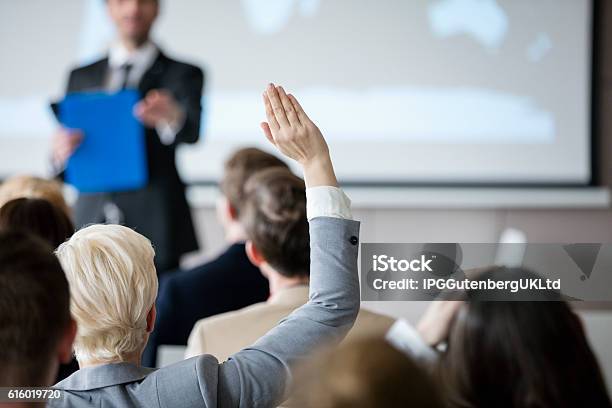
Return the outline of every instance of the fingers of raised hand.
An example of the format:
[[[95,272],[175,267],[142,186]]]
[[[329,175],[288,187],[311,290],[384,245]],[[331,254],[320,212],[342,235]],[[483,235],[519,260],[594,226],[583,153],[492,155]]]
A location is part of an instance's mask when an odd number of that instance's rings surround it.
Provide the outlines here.
[[[278,124],[282,127],[289,126],[289,122],[286,114],[285,109],[282,104],[278,89],[273,84],[269,84],[266,90],[266,93],[271,105],[273,113],[275,117]]]
[[[293,104],[284,90],[281,86],[278,86],[277,89],[281,103],[282,105],[289,123],[292,126],[299,126],[300,122]]]
[[[308,122],[312,123],[307,115],[297,100],[292,94],[288,94],[288,97],[300,121],[305,126]]]
[[[263,93],[263,97],[266,115],[268,121],[269,127],[273,130],[277,130],[279,129],[279,125],[274,114],[272,106],[269,98],[267,94],[267,90]]]
[[[272,134],[269,124],[266,122],[262,122],[260,125],[266,137],[272,144],[276,145],[275,141]]]

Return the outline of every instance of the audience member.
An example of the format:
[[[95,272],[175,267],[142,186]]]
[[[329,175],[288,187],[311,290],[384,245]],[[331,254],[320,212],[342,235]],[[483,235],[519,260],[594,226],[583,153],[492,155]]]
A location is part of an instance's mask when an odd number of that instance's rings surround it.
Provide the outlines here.
[[[611,407],[610,401],[598,363],[589,345],[580,319],[558,293],[550,291],[543,292],[531,291],[528,301],[489,301],[491,293],[477,290],[468,292],[469,302],[435,302],[419,324],[420,340],[414,335],[410,351],[418,356],[432,352],[427,347],[446,342],[446,351],[440,355],[435,368],[451,407],[497,407],[520,408],[543,407]],[[506,281],[535,278],[535,274],[524,269],[490,268],[477,278]],[[424,352],[415,351],[421,348]]]
[[[66,213],[61,209],[45,199],[27,198],[19,198],[6,202],[0,209],[0,228],[6,228],[21,229],[30,232],[46,241],[54,248],[56,248],[74,233],[74,225]]]
[[[307,186],[315,190],[310,197],[311,269],[310,274],[311,300],[251,346],[234,355],[222,365],[211,355],[202,355],[158,370],[140,367],[141,354],[155,323],[155,300],[157,285],[153,248],[145,237],[125,227],[114,225],[95,225],[82,229],[58,248],[57,253],[71,286],[71,311],[80,325],[74,347],[81,369],[55,386],[64,391],[64,404],[75,405],[88,402],[98,406],[263,407],[277,406],[286,396],[293,364],[325,343],[340,340],[352,325],[359,310],[359,289],[357,265],[359,223],[342,217],[328,209],[339,208],[341,214],[350,215],[348,200],[338,187],[325,140],[294,98],[285,94],[284,90],[271,84],[266,90],[265,104],[268,121],[263,127],[267,137],[281,152],[300,163],[304,171]]]
[[[60,361],[66,363],[70,361],[72,344],[76,331],[76,326],[70,315],[69,286],[63,271],[50,246],[37,238],[24,231],[0,230],[0,387],[21,387],[48,386],[54,383]]]
[[[297,378],[292,406],[303,408],[376,408],[399,407],[443,408],[442,399],[439,391],[427,372],[410,358],[380,337],[360,339],[343,345],[338,349],[321,353],[312,361],[306,362]]]
[[[252,262],[259,267],[269,281],[271,296],[269,300],[240,310],[203,319],[197,323],[190,337],[186,356],[190,357],[204,353],[210,353],[223,361],[236,352],[254,342],[272,328],[282,319],[309,300],[309,238],[304,181],[284,168],[272,168],[261,171],[249,178],[245,187],[245,201],[240,217],[248,235],[247,252]],[[361,310],[355,323],[346,340],[377,334],[383,336],[393,323],[392,318]]]
[[[143,366],[155,366],[158,345],[186,345],[190,333],[194,325],[199,319],[241,308],[267,299],[269,295],[268,283],[257,267],[252,264],[247,257],[245,249],[246,235],[242,224],[239,219],[244,200],[244,185],[248,177],[260,170],[272,167],[288,168],[286,164],[275,156],[256,148],[243,148],[234,153],[225,163],[224,170],[220,183],[221,196],[217,203],[217,217],[223,228],[226,240],[229,245],[225,251],[213,260],[188,270],[166,275],[160,280],[160,290],[157,302],[157,315],[155,329],[152,333],[143,356]]]
[[[58,207],[46,199],[28,198],[18,198],[7,202],[0,208],[0,229],[11,229],[20,230],[31,233],[47,242],[52,248],[56,248],[70,237],[74,232],[74,227],[72,221],[66,213]],[[60,365],[56,382],[61,380],[78,370],[78,365],[76,359],[71,359],[69,363]]]
[[[6,179],[0,186],[0,207],[9,201],[18,198],[33,198],[46,199],[64,212],[68,217],[72,218],[72,212],[64,198],[61,184],[56,181],[28,175],[20,175]]]

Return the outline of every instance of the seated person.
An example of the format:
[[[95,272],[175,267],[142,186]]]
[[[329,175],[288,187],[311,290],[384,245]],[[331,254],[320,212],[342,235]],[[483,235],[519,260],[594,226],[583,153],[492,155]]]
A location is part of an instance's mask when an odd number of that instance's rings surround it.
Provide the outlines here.
[[[360,339],[343,345],[337,349],[319,354],[313,361],[309,361],[298,371],[292,407],[307,408],[366,408],[401,407],[442,408],[443,406],[438,388],[425,370],[407,356],[380,337]]]
[[[80,327],[73,347],[81,369],[55,387],[64,391],[63,401],[51,401],[51,406],[80,406],[183,407],[273,407],[282,402],[286,396],[294,364],[323,344],[340,341],[352,325],[359,311],[359,287],[357,265],[359,223],[339,216],[348,213],[348,200],[338,188],[326,143],[318,129],[305,114],[295,98],[286,94],[283,89],[270,84],[266,90],[265,105],[268,122],[263,127],[267,137],[283,154],[299,162],[304,171],[307,186],[324,192],[311,198],[310,227],[311,239],[310,300],[251,346],[233,355],[231,359],[221,365],[212,355],[202,355],[159,369],[140,367],[141,355],[155,322],[155,299],[157,292],[157,277],[153,261],[154,250],[146,238],[128,228],[116,225],[95,225],[82,229],[58,248],[57,253],[71,286],[71,310]],[[342,208],[341,213],[329,211],[334,208]]]
[[[273,168],[258,172],[249,179],[245,187],[245,203],[242,208],[241,217],[249,238],[247,242],[247,252],[252,262],[259,267],[270,283],[270,300],[241,309],[203,319],[198,322],[190,336],[186,356],[190,357],[205,353],[211,354],[223,361],[236,352],[254,342],[271,329],[282,319],[308,301],[309,291],[308,285],[310,260],[309,255],[309,238],[306,203],[306,194],[303,181],[285,168]],[[378,334],[382,337],[395,320],[362,309],[353,327],[347,336],[347,340]],[[315,188],[311,193],[317,193]]]
[[[404,322],[406,351],[418,358],[433,352],[437,359],[427,358],[440,381],[449,407],[505,407],[512,408],[535,407],[612,407],[596,357],[588,343],[581,321],[556,291],[529,291],[528,300],[517,301],[490,301],[491,292],[470,290],[469,301],[434,301],[419,323],[416,336]],[[504,281],[538,278],[537,274],[521,268],[495,268],[485,270],[477,279]],[[446,352],[439,354],[431,348],[446,342]],[[390,340],[397,344],[398,327],[392,327]]]
[[[31,198],[46,199],[64,212],[68,217],[72,218],[72,212],[64,198],[61,184],[56,181],[28,175],[20,175],[7,178],[0,186],[0,207],[9,201],[18,198]]]
[[[50,246],[38,238],[21,231],[2,229],[0,233],[0,346],[0,387],[21,387],[50,386],[55,380],[60,362],[68,363],[72,356],[72,344],[76,331],[76,326],[70,315],[69,286],[63,271]]]
[[[213,260],[191,269],[167,275],[160,280],[160,289],[156,305],[157,313],[155,329],[151,334],[143,356],[143,366],[155,366],[158,345],[186,345],[190,333],[194,325],[199,319],[237,309],[265,300],[269,297],[268,282],[261,274],[258,268],[251,263],[247,257],[245,249],[246,234],[239,218],[244,200],[243,188],[247,178],[254,173],[265,168],[276,167],[288,168],[286,164],[275,156],[256,148],[243,148],[234,153],[225,163],[223,175],[220,182],[221,197],[217,202],[217,216],[224,230],[225,238],[229,245],[223,253]]]
[[[18,198],[9,201],[0,207],[0,229],[13,229],[28,232],[44,240],[54,249],[69,238],[74,232],[74,227],[72,222],[68,215],[61,209],[45,199],[29,198]],[[58,374],[56,382],[65,378],[78,369],[78,365],[75,359],[71,359],[70,363],[61,365]]]
[[[33,234],[46,241],[55,249],[66,240],[74,233],[74,226],[71,220],[63,210],[45,199],[27,198],[17,198],[6,203],[0,207],[0,228],[11,228],[24,230]]]

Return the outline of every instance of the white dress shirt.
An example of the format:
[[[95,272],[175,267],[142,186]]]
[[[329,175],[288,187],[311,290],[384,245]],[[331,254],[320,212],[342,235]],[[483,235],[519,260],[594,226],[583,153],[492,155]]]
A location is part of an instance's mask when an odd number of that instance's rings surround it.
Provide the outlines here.
[[[350,207],[351,201],[340,188],[331,186],[318,186],[306,189],[307,208],[306,208],[308,220],[321,216],[347,219],[353,219]]]
[[[144,74],[153,64],[159,54],[158,48],[151,42],[147,42],[136,50],[130,51],[121,43],[117,42],[110,47],[108,60],[109,72],[106,79],[105,88],[109,91],[114,92],[120,90],[123,83],[125,81],[123,67],[128,64],[132,66],[127,81],[128,86],[132,88],[137,88]]]
[[[124,82],[131,88],[137,88],[142,78],[147,71],[154,63],[159,54],[159,50],[154,43],[148,41],[136,50],[130,51],[124,45],[119,42],[114,43],[110,48],[108,57],[109,71],[105,83],[105,89],[110,92],[115,92],[121,89]],[[168,145],[173,143],[177,134],[184,125],[184,120],[179,123],[162,123],[157,125],[156,129],[162,143]],[[131,68],[126,82],[124,66],[129,64]]]

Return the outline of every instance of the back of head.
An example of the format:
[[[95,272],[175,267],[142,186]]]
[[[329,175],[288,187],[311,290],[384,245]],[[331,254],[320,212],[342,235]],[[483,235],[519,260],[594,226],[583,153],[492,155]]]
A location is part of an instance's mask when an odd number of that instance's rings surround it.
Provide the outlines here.
[[[567,303],[549,293],[542,294],[540,301],[482,301],[479,293],[472,293],[469,301],[458,314],[451,329],[448,350],[440,365],[440,375],[449,395],[451,406],[490,407],[573,407],[577,406],[610,407],[610,402],[597,361],[588,343],[580,320],[572,311]],[[479,279],[511,279],[532,278],[537,275],[522,269],[492,268]]]
[[[346,343],[336,350],[322,354],[304,368],[304,373],[297,378],[295,398],[298,406],[305,408],[350,408],[407,407],[442,408],[440,397],[433,382],[425,371],[408,357],[381,338],[372,338]]]
[[[7,228],[20,229],[31,233],[47,241],[53,248],[57,247],[71,236],[74,232],[74,227],[72,222],[68,216],[60,209],[45,199],[23,198],[19,198],[6,202],[0,209],[0,229]]]
[[[78,330],[74,346],[75,354],[79,362],[114,362],[123,361],[141,352],[147,340],[147,316],[153,305],[157,295],[158,283],[154,262],[154,251],[149,240],[129,228],[118,225],[93,225],[78,231],[67,241],[58,248],[56,253],[65,271],[71,290],[71,311],[78,325]]]
[[[288,169],[287,164],[282,160],[271,154],[257,148],[250,147],[240,149],[233,153],[226,161],[224,165],[223,175],[220,184],[220,189],[234,210],[237,216],[239,216],[244,202],[244,188],[248,178],[257,172],[268,168],[277,167]]]
[[[33,176],[23,175],[10,177],[0,185],[0,207],[9,201],[18,198],[35,198],[44,199],[52,203],[69,217],[71,217],[71,211],[64,198],[61,185],[56,181]]]
[[[55,375],[49,371],[53,364],[54,351],[70,321],[68,283],[59,262],[52,252],[52,248],[41,240],[24,232],[5,230],[0,233],[0,386],[46,386]]]
[[[309,234],[309,227],[306,216],[306,201],[304,181],[286,169],[277,167],[260,171],[249,178],[245,187],[245,201],[240,219],[250,239],[269,265],[282,275],[288,277],[308,276],[310,263]]]

